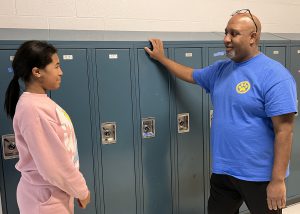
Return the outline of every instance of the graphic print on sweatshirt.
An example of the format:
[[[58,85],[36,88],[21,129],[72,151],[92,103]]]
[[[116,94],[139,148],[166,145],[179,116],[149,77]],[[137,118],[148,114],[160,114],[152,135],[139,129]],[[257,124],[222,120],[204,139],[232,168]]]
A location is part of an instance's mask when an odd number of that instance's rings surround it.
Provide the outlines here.
[[[64,144],[66,148],[67,151],[72,155],[72,159],[74,164],[76,168],[79,168],[79,159],[77,145],[77,140],[74,131],[73,125],[71,120],[68,114],[59,106],[57,106],[56,109],[57,114],[62,128],[64,133]]]

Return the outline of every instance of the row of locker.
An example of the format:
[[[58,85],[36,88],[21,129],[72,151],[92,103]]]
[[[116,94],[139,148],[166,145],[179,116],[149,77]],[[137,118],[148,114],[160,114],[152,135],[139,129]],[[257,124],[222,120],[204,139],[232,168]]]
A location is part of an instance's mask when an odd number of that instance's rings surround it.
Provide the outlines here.
[[[132,50],[126,49],[95,49],[96,73],[88,69],[87,59],[92,56],[87,54],[88,49],[59,49],[60,57],[62,66],[64,73],[61,90],[51,92],[51,97],[65,109],[71,117],[77,132],[81,169],[91,190],[93,199],[87,210],[76,209],[76,213],[96,213],[96,209],[101,213],[129,213],[144,213],[172,213],[173,207],[172,195],[175,188],[175,163],[173,162],[175,153],[175,143],[171,139],[171,121],[170,109],[172,96],[170,89],[170,75],[158,65],[149,60],[143,49],[138,50],[138,56],[143,62],[139,63],[139,79],[138,84],[145,86],[140,88],[139,94],[135,94],[134,90],[138,83],[133,83],[133,72],[131,62]],[[178,173],[182,178],[182,195],[194,194],[189,200],[195,200],[193,210],[203,210],[204,204],[203,160],[202,105],[202,92],[199,88],[195,98],[200,106],[193,106],[194,112],[188,109],[184,112],[189,112],[191,118],[190,124],[191,130],[189,136],[182,137],[179,141],[189,141],[189,148],[185,143],[180,150],[181,165],[180,170],[186,170]],[[3,204],[6,208],[5,213],[18,213],[15,198],[15,191],[19,176],[14,167],[17,159],[3,159],[3,192],[2,196]],[[143,134],[137,131],[142,124],[138,125],[136,121],[137,113],[135,104],[137,95],[139,96],[140,104],[139,116],[144,122],[143,130],[150,126],[150,131]],[[1,77],[1,92],[3,93],[12,73],[6,72],[4,77]],[[14,50],[0,50],[2,59],[9,59],[13,54]],[[4,124],[8,124],[1,134],[12,133],[10,121],[3,116]],[[111,123],[116,135],[109,134],[106,139],[103,128],[110,131]],[[7,70],[10,62],[7,60],[1,69]],[[115,139],[113,144],[110,144],[111,138]],[[191,141],[183,138],[187,138],[196,138]],[[114,61],[105,61],[110,58]]]
[[[210,162],[209,145],[210,113],[214,109],[210,106],[209,97],[200,87],[186,83],[173,77],[158,63],[150,59],[142,48],[150,43],[137,41],[125,42],[74,42],[52,41],[58,49],[62,68],[64,73],[61,88],[48,94],[67,111],[73,121],[78,141],[81,170],[86,178],[92,197],[91,203],[85,211],[76,207],[76,213],[84,213],[115,214],[119,213],[138,214],[201,214],[206,213],[206,205],[209,189]],[[178,62],[193,67],[202,67],[224,58],[222,37],[216,33],[215,40],[211,36],[197,41],[186,41],[182,40],[165,42],[166,54]],[[8,139],[13,134],[11,122],[1,109],[0,114],[2,143],[0,181],[3,214],[18,214],[15,193],[19,175],[14,167],[16,161],[13,142]],[[297,82],[300,82],[299,75],[300,44],[293,46],[290,40],[281,39],[280,37],[267,34],[260,47],[263,52],[290,68]],[[0,42],[0,99],[3,103],[5,90],[12,76],[11,61],[20,41]],[[291,175],[287,182],[290,204],[300,199],[300,190],[296,181],[300,179],[299,147],[296,143],[300,138],[297,133],[300,125],[297,117],[293,153],[291,163]]]

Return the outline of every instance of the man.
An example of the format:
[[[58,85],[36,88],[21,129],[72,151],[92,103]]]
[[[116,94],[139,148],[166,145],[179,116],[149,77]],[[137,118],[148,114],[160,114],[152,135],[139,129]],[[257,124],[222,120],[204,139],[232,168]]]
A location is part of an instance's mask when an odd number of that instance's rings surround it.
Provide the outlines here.
[[[177,63],[167,58],[164,54],[163,43],[157,39],[150,39],[154,50],[145,47],[145,51],[154,59],[160,62],[176,77],[191,83],[199,84],[211,95],[211,99],[214,106],[214,115],[211,134],[212,160],[212,173],[210,181],[210,196],[208,202],[208,214],[233,214],[238,213],[240,207],[244,201],[252,214],[269,214],[282,213],[282,208],[286,206],[286,192],[285,179],[288,174],[288,166],[291,150],[294,119],[294,114],[297,110],[296,103],[297,99],[295,81],[288,71],[279,63],[259,52],[258,45],[260,39],[261,27],[260,21],[247,8],[234,13],[229,21],[225,30],[224,42],[226,49],[226,53],[229,59],[217,62],[203,69],[194,69]]]

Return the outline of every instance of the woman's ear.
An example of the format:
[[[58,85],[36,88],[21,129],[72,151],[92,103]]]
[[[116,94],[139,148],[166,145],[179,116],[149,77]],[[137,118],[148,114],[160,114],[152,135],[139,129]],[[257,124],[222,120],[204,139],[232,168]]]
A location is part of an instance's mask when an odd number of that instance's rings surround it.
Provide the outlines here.
[[[40,69],[36,67],[32,68],[32,75],[36,78],[42,77],[41,76]]]

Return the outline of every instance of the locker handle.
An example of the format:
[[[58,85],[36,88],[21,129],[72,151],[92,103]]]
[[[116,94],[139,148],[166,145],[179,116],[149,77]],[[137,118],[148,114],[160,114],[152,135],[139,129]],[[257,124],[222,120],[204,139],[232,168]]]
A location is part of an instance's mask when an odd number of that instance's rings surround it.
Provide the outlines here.
[[[210,110],[210,129],[211,127],[211,126],[213,118],[213,114],[214,110]]]
[[[18,158],[19,157],[19,153],[16,146],[15,141],[15,135],[13,134],[5,134],[7,135],[2,135],[2,143],[3,157],[5,160]]]
[[[177,115],[177,120],[178,124],[177,125],[177,129],[178,133],[186,133],[190,131],[190,124],[189,124],[190,122],[189,113],[181,113]]]
[[[142,137],[145,138],[151,138],[155,137],[155,118],[153,117],[149,117],[145,118],[142,118]]]
[[[101,130],[102,140],[102,144],[115,144],[117,140],[116,137],[116,131],[117,133],[116,126],[116,122],[106,122],[101,124]]]

